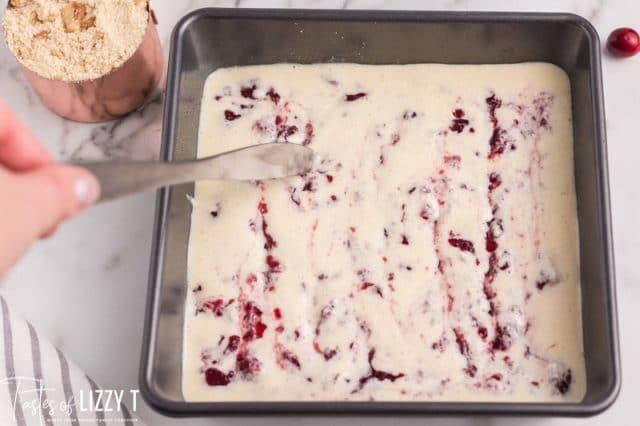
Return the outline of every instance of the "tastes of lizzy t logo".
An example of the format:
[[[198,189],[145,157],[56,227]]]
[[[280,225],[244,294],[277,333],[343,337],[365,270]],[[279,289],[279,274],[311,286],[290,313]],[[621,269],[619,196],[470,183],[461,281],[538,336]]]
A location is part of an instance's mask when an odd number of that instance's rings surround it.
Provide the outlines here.
[[[13,377],[0,380],[0,385],[9,386],[14,420],[17,420],[18,412],[21,412],[24,418],[32,417],[39,418],[39,425],[44,425],[50,420],[57,423],[69,423],[77,418],[78,422],[87,421],[96,422],[97,414],[102,413],[102,417],[109,412],[109,421],[129,421],[136,422],[137,418],[129,418],[123,408],[126,404],[132,412],[136,412],[138,390],[89,390],[81,389],[76,391],[75,395],[65,396],[64,391],[51,387],[45,387],[42,380],[29,377]]]

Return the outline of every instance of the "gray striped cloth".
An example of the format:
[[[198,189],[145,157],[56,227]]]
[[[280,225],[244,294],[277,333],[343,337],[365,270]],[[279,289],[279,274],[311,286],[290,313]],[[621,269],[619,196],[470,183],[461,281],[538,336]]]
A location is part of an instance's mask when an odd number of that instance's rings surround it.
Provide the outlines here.
[[[143,426],[142,422],[132,415],[126,404],[131,404],[134,397],[139,404],[139,395],[135,395],[135,391],[121,390],[104,390],[99,388],[94,381],[67,359],[63,353],[39,335],[31,324],[15,315],[9,308],[4,298],[0,296],[1,322],[3,348],[0,352],[0,372],[0,425],[30,425],[56,425],[60,424],[81,425],[110,425]]]

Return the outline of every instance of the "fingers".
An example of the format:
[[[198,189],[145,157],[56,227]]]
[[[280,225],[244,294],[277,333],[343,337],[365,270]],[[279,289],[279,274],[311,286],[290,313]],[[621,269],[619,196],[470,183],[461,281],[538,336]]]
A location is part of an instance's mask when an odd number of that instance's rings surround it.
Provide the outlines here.
[[[79,167],[51,165],[39,168],[33,171],[15,174],[4,170],[0,175],[0,193],[7,197],[0,212],[0,251],[4,253],[0,257],[0,275],[15,263],[35,239],[45,236],[53,230],[59,223],[83,210],[98,198],[99,188],[97,181],[89,172]]]
[[[46,165],[51,164],[53,160],[51,156],[44,147],[15,114],[6,104],[0,101],[0,164],[13,171],[23,171]]]
[[[41,236],[65,219],[79,212],[95,201],[99,193],[98,183],[92,175],[82,168],[69,166],[47,166],[25,174],[17,175],[18,185],[22,190],[23,227],[29,230],[29,235],[33,238]]]
[[[40,235],[39,236],[40,239],[46,239],[50,237],[56,233],[58,229],[59,226],[58,225],[54,225],[54,226],[50,228],[42,234]]]

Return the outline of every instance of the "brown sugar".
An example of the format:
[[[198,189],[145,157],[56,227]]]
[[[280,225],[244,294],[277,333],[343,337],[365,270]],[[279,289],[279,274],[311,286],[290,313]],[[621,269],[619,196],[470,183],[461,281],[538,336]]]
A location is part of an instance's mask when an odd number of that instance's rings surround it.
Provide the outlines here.
[[[44,77],[64,81],[78,81],[99,78],[121,65],[136,51],[144,36],[149,18],[146,0],[10,0],[3,22],[5,37],[9,48],[20,62],[31,70]]]

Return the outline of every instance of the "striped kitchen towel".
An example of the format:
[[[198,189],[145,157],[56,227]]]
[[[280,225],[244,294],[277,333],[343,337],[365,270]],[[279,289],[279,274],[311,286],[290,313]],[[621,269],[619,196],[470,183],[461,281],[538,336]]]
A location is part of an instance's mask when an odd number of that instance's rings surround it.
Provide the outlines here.
[[[0,425],[16,425],[20,426],[69,424],[74,426],[95,425],[110,425],[143,426],[142,422],[131,414],[125,403],[132,403],[133,410],[138,399],[137,391],[114,390],[110,391],[100,389],[93,380],[67,359],[65,355],[45,339],[40,336],[31,324],[12,313],[4,298],[0,296],[0,319],[3,343],[0,353]]]

